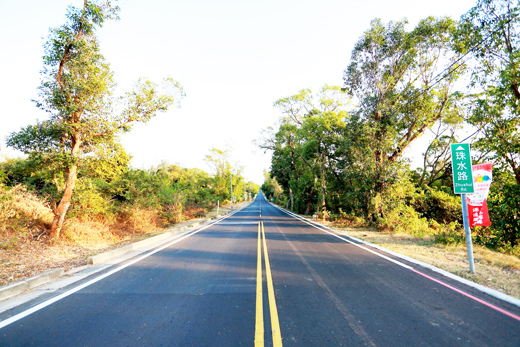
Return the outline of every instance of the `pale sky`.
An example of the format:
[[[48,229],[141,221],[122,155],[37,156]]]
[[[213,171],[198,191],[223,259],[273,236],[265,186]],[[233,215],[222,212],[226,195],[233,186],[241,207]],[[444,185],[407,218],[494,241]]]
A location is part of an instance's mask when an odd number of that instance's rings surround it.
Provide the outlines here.
[[[419,20],[428,16],[450,16],[457,19],[475,5],[475,0],[448,0],[426,1],[419,0],[371,1],[335,0],[299,1],[163,0],[124,0],[119,2],[121,21],[108,23],[98,31],[102,51],[114,72],[119,88],[127,91],[139,77],[147,77],[158,82],[164,77],[169,76],[179,81],[185,89],[186,96],[180,109],[174,108],[143,125],[136,126],[132,132],[121,137],[124,147],[134,158],[131,165],[138,168],[149,168],[164,161],[210,171],[203,160],[211,147],[224,149],[228,143],[234,148],[233,158],[245,167],[243,175],[259,184],[263,183],[262,170],[270,167],[270,154],[259,150],[252,143],[261,129],[274,124],[281,114],[271,106],[277,99],[294,94],[302,88],[317,89],[324,84],[342,85],[342,76],[355,43],[375,17],[386,21],[408,18],[411,29]],[[0,138],[25,126],[48,117],[30,101],[36,97],[43,52],[42,45],[50,27],[58,27],[64,23],[67,5],[82,6],[83,0],[0,0],[0,63],[1,69],[0,98],[1,103]],[[421,152],[407,154],[418,161]],[[8,155],[15,156],[14,152],[7,149]],[[2,153],[7,152],[2,143]]]

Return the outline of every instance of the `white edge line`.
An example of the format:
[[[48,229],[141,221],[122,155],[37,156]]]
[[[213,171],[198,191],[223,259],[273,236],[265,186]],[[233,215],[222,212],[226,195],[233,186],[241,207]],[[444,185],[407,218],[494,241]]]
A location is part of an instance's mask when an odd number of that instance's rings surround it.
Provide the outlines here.
[[[128,263],[95,278],[70,290],[37,305],[31,308],[0,322],[0,329],[5,327],[46,307],[58,301],[107,277],[122,270],[127,267],[148,257],[160,251],[197,233],[215,224],[224,219],[234,215],[234,213],[227,215],[213,223],[209,224],[182,237],[167,243],[151,252],[129,262]]]
[[[421,261],[401,254],[396,252],[349,235],[344,234],[345,236],[363,244],[387,253],[399,258],[429,269],[480,291],[501,300],[509,303],[518,307],[520,307],[520,300],[494,289],[489,288],[456,275]],[[285,213],[286,213],[317,228],[326,232],[323,228],[333,231],[335,233],[339,233],[339,232],[331,228],[309,220],[268,202],[274,207]],[[330,234],[375,254],[404,267],[411,269],[411,267],[373,251],[347,240],[339,235],[328,232]]]

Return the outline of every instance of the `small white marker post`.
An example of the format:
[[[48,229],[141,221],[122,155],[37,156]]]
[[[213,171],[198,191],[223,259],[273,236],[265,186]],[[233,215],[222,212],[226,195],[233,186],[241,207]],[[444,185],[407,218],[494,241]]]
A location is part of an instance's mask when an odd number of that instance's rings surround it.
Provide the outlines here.
[[[474,193],[473,177],[472,172],[472,167],[469,144],[451,144],[452,168],[454,187],[454,194],[461,194],[463,218],[468,253],[470,272],[475,273],[472,243],[471,230],[468,213],[466,194],[469,193]]]
[[[219,200],[217,200],[217,215],[216,213],[217,217],[219,213]]]

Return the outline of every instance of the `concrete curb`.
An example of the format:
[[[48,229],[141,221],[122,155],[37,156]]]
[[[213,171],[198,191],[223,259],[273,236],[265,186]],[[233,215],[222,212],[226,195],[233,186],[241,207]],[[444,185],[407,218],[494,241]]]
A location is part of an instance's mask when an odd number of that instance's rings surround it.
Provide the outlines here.
[[[168,239],[188,229],[205,223],[213,219],[219,218],[215,216],[198,221],[186,226],[175,228],[171,230],[150,238],[130,244],[126,246],[119,248],[106,252],[93,256],[87,258],[87,264],[92,265],[98,264],[117,257],[125,254],[148,246],[166,239]]]
[[[221,217],[230,213],[232,211],[228,211],[215,216],[203,219],[186,226],[175,228],[156,236],[116,249],[87,258],[87,264],[92,265],[98,264],[114,258],[159,242],[163,240],[168,239],[178,234],[183,231],[203,224],[211,220],[217,219]],[[247,205],[235,210],[236,211],[240,210],[243,208],[249,206]]]
[[[125,254],[145,247],[152,244],[163,240],[172,237],[180,232],[189,229],[185,225],[184,227],[176,228],[172,230],[156,236],[140,241],[130,244],[126,246],[109,251],[93,256],[87,258],[87,265],[94,265],[114,258]]]
[[[19,294],[25,291],[55,280],[61,277],[64,273],[64,268],[59,268],[50,270],[14,283],[13,283],[0,287],[0,300],[4,300],[10,298]]]

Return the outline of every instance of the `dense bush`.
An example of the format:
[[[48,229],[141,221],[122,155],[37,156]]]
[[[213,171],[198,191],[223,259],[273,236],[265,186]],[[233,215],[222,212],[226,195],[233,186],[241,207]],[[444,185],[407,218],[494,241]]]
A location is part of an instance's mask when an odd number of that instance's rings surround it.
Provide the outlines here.
[[[229,198],[229,194],[226,190],[218,194],[215,186],[220,178],[211,176],[203,170],[182,168],[176,165],[163,164],[150,170],[130,169],[126,160],[112,161],[108,163],[100,162],[98,157],[96,166],[93,161],[79,172],[69,211],[70,217],[80,219],[99,219],[110,222],[128,220],[135,225],[143,213],[153,214],[167,223],[176,223],[189,218],[201,217],[219,201],[223,205]],[[39,196],[51,209],[55,209],[55,201],[61,196],[64,182],[63,177],[56,176],[49,168],[39,167],[30,159],[9,159],[0,163],[0,184],[5,183],[0,188],[9,192],[15,186],[22,187]],[[246,183],[240,175],[236,178],[237,186],[233,188],[238,192],[237,197],[239,201],[244,199],[243,192],[246,187],[251,190],[253,195],[258,192],[258,186],[250,182]],[[4,208],[10,204],[11,194],[0,194],[0,203],[3,213],[1,218],[9,218],[8,212],[13,209]],[[97,170],[90,170],[95,166]]]
[[[418,190],[413,205],[416,211],[420,213],[425,218],[436,221],[438,223],[447,224],[455,222],[462,225],[462,210],[460,196],[445,192],[445,191],[427,187]]]

